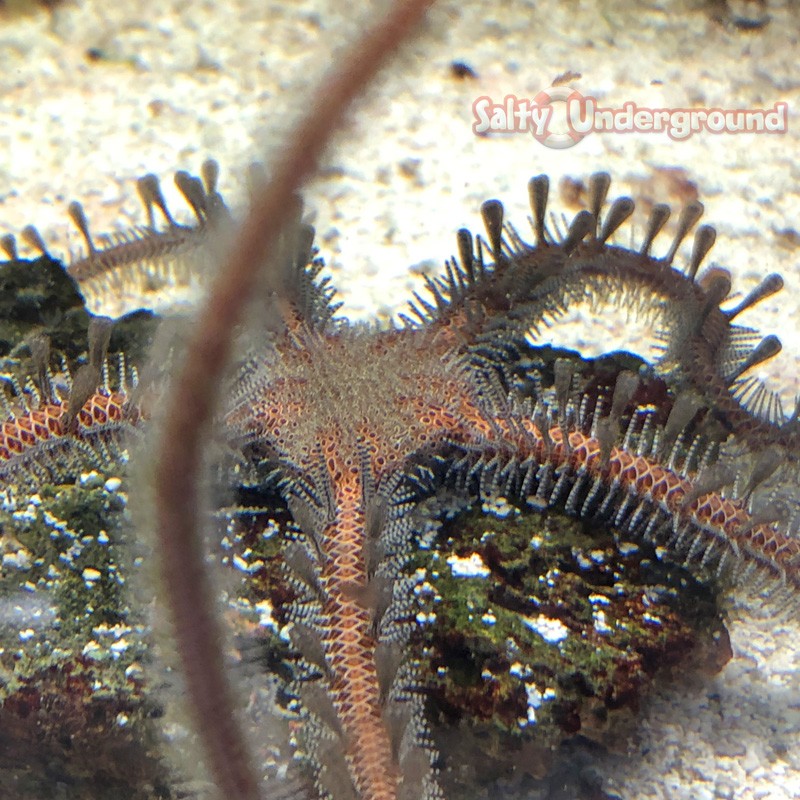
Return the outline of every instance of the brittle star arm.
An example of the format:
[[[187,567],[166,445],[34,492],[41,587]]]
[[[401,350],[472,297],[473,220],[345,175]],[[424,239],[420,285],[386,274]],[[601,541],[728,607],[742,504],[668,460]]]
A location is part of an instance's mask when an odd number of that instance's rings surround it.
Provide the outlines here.
[[[545,484],[540,477],[521,482],[540,485],[539,500],[552,504],[569,491],[565,504],[571,512],[588,517],[608,497],[619,521],[627,508],[638,508],[635,517],[638,528],[649,534],[669,519],[668,547],[688,560],[699,558],[702,564],[716,561],[718,572],[731,559],[737,569],[754,569],[778,579],[791,589],[800,588],[800,540],[774,521],[763,521],[748,509],[747,500],[728,497],[716,490],[706,491],[697,474],[686,474],[658,459],[609,440],[607,425],[595,425],[590,433],[557,424],[539,426],[533,419],[522,417],[513,419],[486,414],[470,397],[461,396],[456,413],[446,408],[427,409],[424,419],[444,433],[447,441],[476,454],[477,466],[498,460],[505,462],[504,472],[515,471],[519,475],[533,476],[540,470],[550,477]]]

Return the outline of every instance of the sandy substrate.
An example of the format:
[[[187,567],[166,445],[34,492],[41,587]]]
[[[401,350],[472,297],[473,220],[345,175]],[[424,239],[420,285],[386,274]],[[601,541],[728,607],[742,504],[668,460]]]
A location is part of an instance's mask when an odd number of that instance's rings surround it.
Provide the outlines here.
[[[554,207],[574,214],[558,184],[564,176],[578,181],[600,168],[614,176],[612,193],[631,194],[643,209],[660,200],[677,205],[697,193],[719,235],[709,261],[731,269],[740,296],[771,270],[783,273],[787,288],[741,321],[782,337],[785,350],[762,371],[788,404],[800,390],[800,233],[795,228],[798,211],[798,102],[800,91],[795,55],[800,23],[797,6],[769,3],[770,22],[764,29],[747,33],[714,20],[710,3],[604,3],[508,0],[499,4],[443,2],[433,10],[425,31],[362,102],[306,195],[320,246],[352,317],[385,317],[402,307],[422,272],[435,271],[455,249],[454,232],[461,226],[479,227],[478,207],[488,197],[500,197],[520,230],[526,228],[528,177],[544,171],[553,176]],[[225,193],[242,202],[245,166],[254,159],[269,160],[315,79],[360,26],[350,3],[181,2],[169,0],[154,6],[122,0],[116,3],[67,3],[55,11],[0,22],[0,229],[14,232],[34,222],[57,254],[80,246],[63,213],[69,199],[81,198],[96,232],[143,221],[132,179],[150,170],[165,177],[178,168],[196,170],[209,154],[221,160]],[[700,689],[664,693],[646,708],[635,753],[599,762],[608,785],[625,798],[787,798],[800,796],[800,689],[796,626],[744,617],[732,625],[735,658],[721,675]],[[788,103],[787,134],[701,134],[679,142],[655,133],[592,133],[569,150],[548,149],[526,134],[475,136],[472,104],[478,97],[533,96],[569,71],[564,83],[610,107],[633,101],[641,107],[757,109]],[[553,332],[557,343],[599,340],[636,350],[636,341],[616,314],[587,326],[585,317]],[[476,77],[458,78],[450,67],[454,60],[468,63]],[[641,233],[644,216],[637,216],[633,228]]]

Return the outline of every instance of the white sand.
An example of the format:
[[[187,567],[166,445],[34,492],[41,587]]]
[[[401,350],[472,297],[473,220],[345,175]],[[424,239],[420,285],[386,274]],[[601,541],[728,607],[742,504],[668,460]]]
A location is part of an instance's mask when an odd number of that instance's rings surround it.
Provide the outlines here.
[[[717,24],[704,3],[603,3],[599,13],[593,3],[509,0],[499,3],[440,3],[431,15],[427,31],[361,103],[354,119],[307,194],[322,250],[353,316],[367,317],[398,310],[420,279],[413,272],[435,270],[455,249],[453,233],[462,225],[479,228],[479,202],[491,196],[502,198],[518,228],[525,227],[527,178],[539,172],[583,178],[597,168],[614,175],[614,192],[679,204],[679,193],[659,169],[679,166],[697,186],[719,238],[710,259],[733,270],[736,289],[744,293],[766,272],[780,271],[788,288],[741,321],[781,336],[786,349],[763,370],[788,400],[800,391],[800,350],[798,240],[794,227],[799,208],[796,46],[800,29],[796,6],[769,3],[772,22],[761,32],[741,33]],[[57,253],[79,244],[62,211],[72,197],[83,200],[95,232],[142,220],[132,178],[150,170],[165,176],[178,167],[196,170],[205,156],[214,155],[223,165],[223,190],[240,186],[245,164],[272,152],[326,61],[359,27],[350,3],[179,2],[123,3],[69,3],[56,12],[0,23],[0,210],[0,229],[13,231],[35,222]],[[661,696],[645,711],[638,751],[625,760],[610,758],[599,765],[623,798],[778,798],[800,796],[800,688],[797,675],[797,627],[744,619],[733,624],[735,658],[722,674],[702,690]],[[477,138],[472,132],[472,103],[478,96],[534,95],[567,70],[582,74],[569,84],[609,106],[632,100],[642,106],[760,108],[788,101],[790,128],[786,135],[698,135],[680,143],[656,134],[591,134],[575,148],[551,151],[523,134]],[[452,59],[466,60],[479,75],[476,80],[455,80],[447,67]],[[626,345],[618,318],[607,321],[610,342]],[[106,58],[90,64],[86,49],[99,48]]]

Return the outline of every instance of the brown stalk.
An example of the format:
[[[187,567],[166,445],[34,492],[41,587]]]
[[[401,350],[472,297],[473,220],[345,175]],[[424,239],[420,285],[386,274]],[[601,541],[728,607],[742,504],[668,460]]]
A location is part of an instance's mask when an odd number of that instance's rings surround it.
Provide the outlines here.
[[[190,704],[211,775],[225,800],[255,800],[260,797],[259,777],[248,755],[242,732],[236,722],[234,697],[225,675],[220,630],[205,569],[201,530],[199,484],[203,432],[209,424],[215,409],[219,387],[232,347],[233,332],[256,285],[260,263],[276,244],[280,232],[289,221],[294,204],[287,202],[313,172],[334,130],[343,123],[347,109],[422,18],[432,0],[411,0],[396,3],[387,15],[366,30],[314,94],[309,111],[286,141],[291,144],[275,159],[272,179],[258,192],[194,327],[183,366],[166,401],[162,442],[155,457],[156,515],[163,589],[186,682]]]

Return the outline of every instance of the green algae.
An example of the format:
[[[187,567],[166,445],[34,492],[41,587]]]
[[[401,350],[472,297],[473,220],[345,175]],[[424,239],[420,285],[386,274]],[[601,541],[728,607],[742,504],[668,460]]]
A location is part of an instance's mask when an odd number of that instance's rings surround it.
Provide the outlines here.
[[[122,533],[127,526],[124,496],[104,488],[103,482],[95,472],[88,480],[102,484],[93,486],[69,485],[60,486],[44,485],[29,501],[26,509],[12,513],[4,512],[3,527],[13,525],[15,537],[28,552],[31,565],[24,575],[26,584],[48,591],[52,590],[61,629],[65,636],[78,636],[89,632],[98,625],[117,625],[125,618],[125,603],[122,592],[123,579],[119,567]]]
[[[174,797],[184,779],[165,757],[164,704],[175,700],[170,691],[150,682],[155,675],[160,683],[168,674],[157,652],[141,595],[130,591],[130,584],[143,580],[139,554],[148,551],[133,540],[134,532],[128,512],[124,464],[110,464],[107,473],[85,472],[76,484],[43,484],[30,496],[7,497],[0,513],[4,559],[0,585],[0,609],[22,608],[23,615],[3,615],[0,626],[0,795],[19,799],[76,797],[139,799]],[[225,617],[244,668],[260,672],[259,683],[267,684],[269,672],[291,681],[293,653],[279,633],[282,615],[293,593],[285,580],[281,549],[289,518],[280,508],[274,515],[223,515],[214,551],[227,576],[224,580],[228,599]]]

